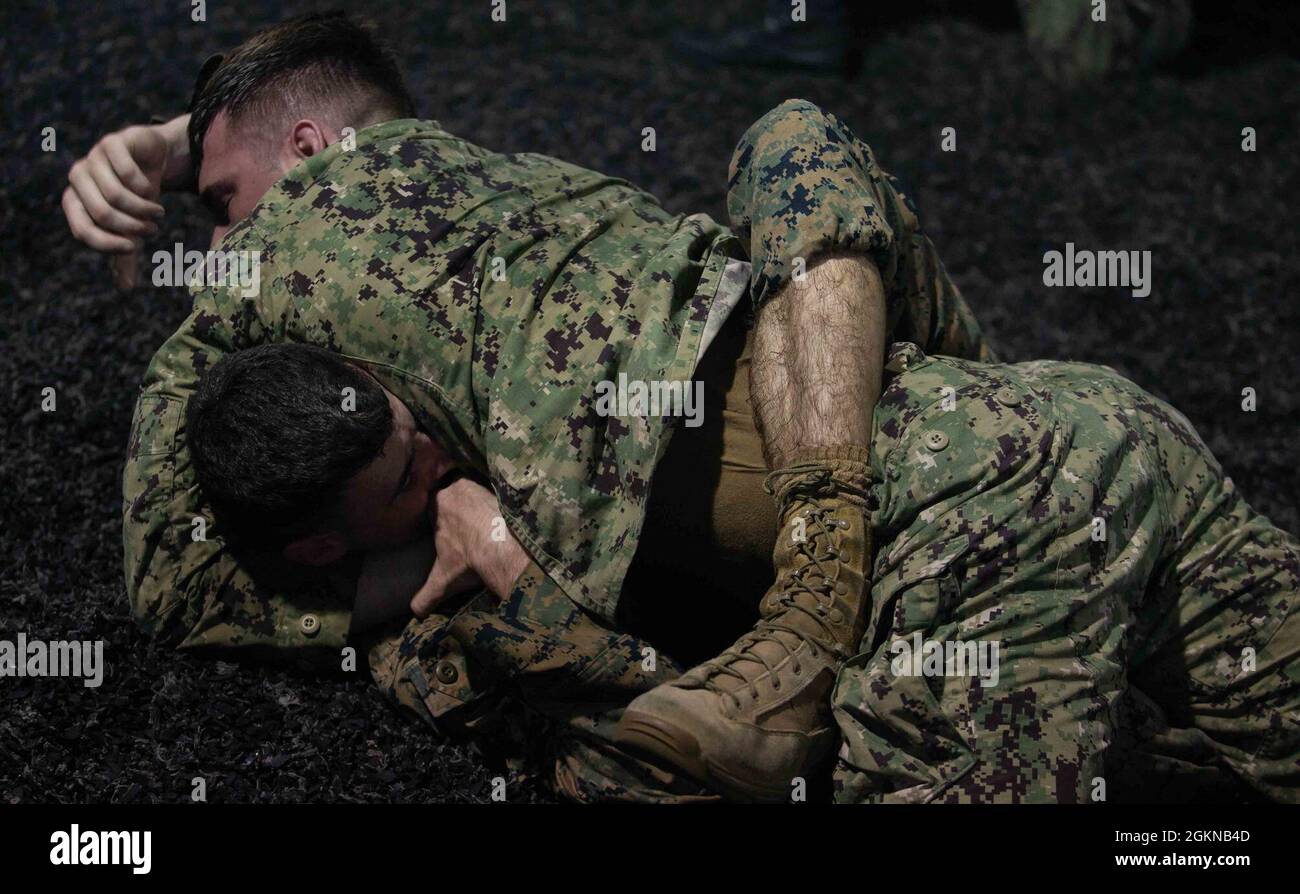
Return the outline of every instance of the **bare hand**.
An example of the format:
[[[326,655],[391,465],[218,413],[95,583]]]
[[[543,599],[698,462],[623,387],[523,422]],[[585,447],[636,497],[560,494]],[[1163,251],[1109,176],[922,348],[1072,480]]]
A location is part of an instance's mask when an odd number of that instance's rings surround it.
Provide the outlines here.
[[[187,115],[162,125],[132,126],[109,134],[100,139],[86,156],[75,162],[68,175],[69,184],[62,196],[62,207],[73,237],[98,251],[115,255],[112,264],[118,286],[124,288],[136,284],[138,263],[137,254],[145,239],[156,235],[164,209],[159,201],[164,185],[177,185],[188,177],[188,145],[183,142]]]
[[[484,585],[501,599],[507,596],[515,580],[530,561],[527,554],[505,527],[495,495],[490,490],[467,478],[461,478],[439,490],[429,511],[434,528],[435,561],[426,582],[411,600],[410,609],[417,617],[424,618],[447,599]]]

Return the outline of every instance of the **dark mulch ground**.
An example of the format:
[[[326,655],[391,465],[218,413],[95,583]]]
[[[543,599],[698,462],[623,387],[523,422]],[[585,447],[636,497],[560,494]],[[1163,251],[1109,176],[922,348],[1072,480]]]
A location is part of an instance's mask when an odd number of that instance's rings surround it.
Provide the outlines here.
[[[718,27],[761,1],[684,4],[680,15],[664,0],[620,4],[621,13],[586,9],[617,5],[511,0],[509,24],[491,25],[485,2],[365,4],[397,44],[426,113],[487,147],[545,152],[628,178],[654,192],[673,210],[721,212],[730,147],[749,122],[783,98],[802,95],[836,111],[873,143],[882,162],[911,187],[950,270],[1004,350],[1013,357],[1075,358],[1111,364],[1186,411],[1254,504],[1292,531],[1299,527],[1295,412],[1300,406],[1300,309],[1295,252],[1300,75],[1295,62],[1277,56],[1238,59],[1060,96],[1028,66],[1017,31],[969,21],[935,20],[896,24],[877,38],[859,80],[747,69],[707,70],[674,57],[667,41],[675,28]],[[280,671],[195,662],[151,649],[129,622],[121,579],[119,477],[136,387],[152,352],[188,312],[182,292],[144,287],[125,295],[114,292],[103,260],[72,242],[57,205],[67,169],[103,132],[184,106],[198,62],[261,24],[301,11],[298,3],[209,4],[207,24],[190,23],[187,4],[119,2],[97,12],[81,2],[18,4],[0,32],[0,63],[6,107],[0,138],[0,302],[0,380],[6,396],[0,464],[0,637],[105,639],[110,675],[98,691],[67,680],[0,680],[0,801],[174,801],[188,799],[193,776],[205,776],[211,801],[483,801],[489,774],[465,749],[437,744],[423,729],[396,716],[364,682],[316,681]],[[1067,241],[1100,248],[1151,249],[1156,283],[1150,298],[1135,300],[1123,290],[1052,290],[1041,287],[1042,253]],[[196,202],[176,198],[158,246],[207,244]],[[939,128],[957,127],[959,152],[939,153]],[[57,128],[58,152],[39,152],[40,128]],[[41,388],[58,388],[58,412],[39,412]],[[640,128],[658,130],[658,153],[640,152]],[[1259,152],[1239,149],[1244,125],[1258,129]],[[1240,411],[1241,389],[1258,390],[1258,413]]]

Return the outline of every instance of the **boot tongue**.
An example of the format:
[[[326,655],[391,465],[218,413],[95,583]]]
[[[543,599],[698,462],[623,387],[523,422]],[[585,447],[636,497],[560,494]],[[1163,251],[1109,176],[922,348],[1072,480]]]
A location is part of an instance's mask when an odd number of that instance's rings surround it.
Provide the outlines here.
[[[811,557],[815,555],[829,572],[838,559],[830,556],[834,545],[828,525],[835,524],[829,518],[815,516],[819,503],[830,497],[856,502],[862,498],[861,487],[866,485],[869,468],[864,462],[839,459],[833,466],[818,460],[772,472],[767,479],[764,487],[774,495],[780,508],[781,530],[774,559],[777,567],[786,569],[776,585],[781,588],[779,598],[774,600],[771,592],[760,609],[764,619],[777,619],[790,630],[773,630],[761,624],[743,652],[727,654],[721,661],[751,682],[765,672],[764,661],[773,666],[783,660],[804,641],[811,640],[825,647],[828,631],[814,618],[830,598],[829,590],[819,597],[818,592],[830,586]],[[724,675],[730,682],[725,686],[732,689],[746,685],[734,677]],[[807,587],[790,588],[795,579],[801,580]],[[795,538],[796,533],[802,533],[802,541]]]
[[[786,559],[789,563],[786,580],[801,579],[809,588],[782,592],[778,599],[765,598],[761,613],[766,620],[779,617],[782,625],[793,630],[771,629],[760,622],[757,632],[764,635],[761,639],[755,638],[742,653],[728,662],[729,666],[751,682],[767,670],[758,658],[773,666],[783,660],[806,639],[821,643],[826,637],[826,631],[809,613],[816,614],[823,604],[815,592],[823,583],[821,574],[808,555],[824,556],[829,550],[826,532],[814,521],[807,519],[805,543],[794,542],[790,524],[783,525],[783,549],[788,551]],[[801,606],[808,612],[790,608],[790,604]],[[797,502],[789,509],[796,512],[801,505]],[[787,517],[792,522],[794,515],[788,510]],[[736,686],[745,685],[731,677]]]

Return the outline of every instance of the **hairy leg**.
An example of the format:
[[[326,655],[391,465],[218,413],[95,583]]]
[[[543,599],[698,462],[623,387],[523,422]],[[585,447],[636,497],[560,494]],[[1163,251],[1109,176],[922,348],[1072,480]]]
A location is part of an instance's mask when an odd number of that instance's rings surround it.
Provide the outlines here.
[[[793,278],[762,307],[757,319],[751,373],[751,398],[767,464],[772,469],[785,468],[798,456],[818,449],[848,446],[866,448],[870,440],[872,414],[882,386],[886,316],[884,286],[875,264],[863,254],[835,253],[821,256],[810,266],[801,282]]]

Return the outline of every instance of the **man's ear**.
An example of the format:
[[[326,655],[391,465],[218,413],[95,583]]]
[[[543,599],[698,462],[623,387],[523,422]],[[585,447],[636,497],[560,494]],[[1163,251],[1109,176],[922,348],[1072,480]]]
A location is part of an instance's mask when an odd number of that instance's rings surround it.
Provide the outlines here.
[[[330,531],[303,536],[288,543],[283,550],[283,557],[293,563],[314,566],[326,566],[338,561],[349,551],[345,537],[339,532]]]
[[[291,169],[304,159],[312,157],[322,151],[333,142],[337,141],[337,135],[317,121],[310,119],[300,119],[292,125],[281,151],[281,162],[285,170]]]

